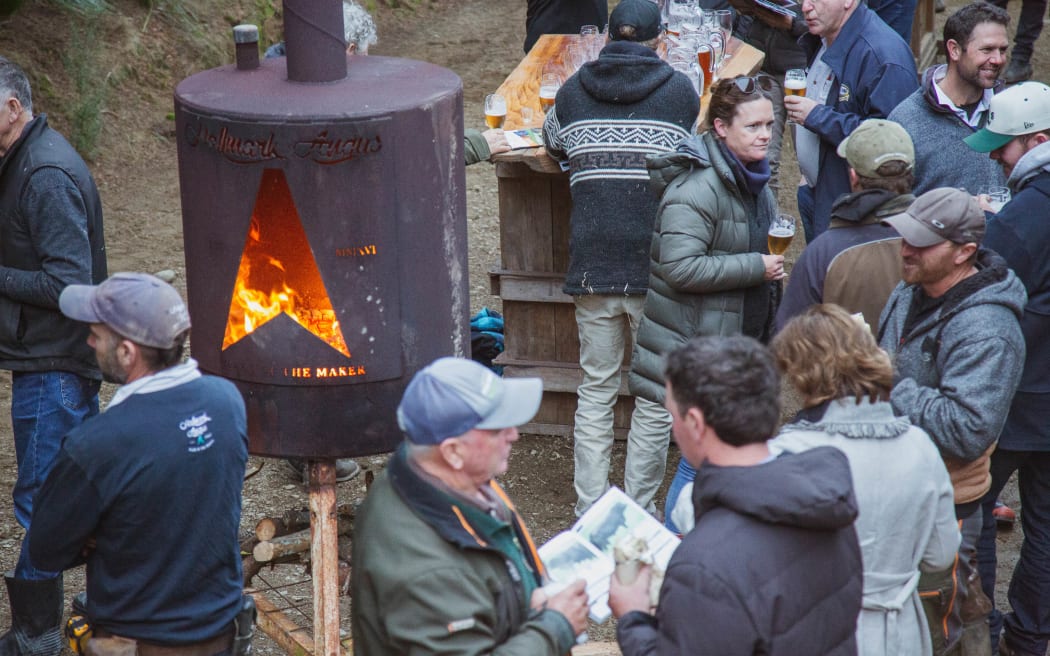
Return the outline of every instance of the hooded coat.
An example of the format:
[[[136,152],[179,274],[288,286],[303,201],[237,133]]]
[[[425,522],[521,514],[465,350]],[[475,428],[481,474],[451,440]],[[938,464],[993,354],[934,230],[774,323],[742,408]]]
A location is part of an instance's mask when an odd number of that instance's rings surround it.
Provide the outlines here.
[[[877,342],[894,359],[895,381],[891,399],[895,412],[908,416],[912,423],[926,431],[941,451],[955,490],[956,505],[978,501],[990,487],[989,459],[1003,426],[1025,362],[1025,343],[1019,323],[1026,300],[1025,288],[999,255],[985,249],[977,251],[977,273],[961,281],[943,295],[943,303],[928,315],[909,325],[909,313],[919,285],[901,282],[891,295],[880,319]]]
[[[1050,143],[1044,143],[1032,149],[1017,162],[1007,182],[1013,193],[1011,201],[987,224],[984,244],[1000,254],[1025,286],[1028,296],[1021,322],[1026,344],[1026,357],[1021,379],[999,444],[1005,449],[1027,451],[1050,451],[1050,362],[1050,265],[1050,260],[1046,256],[1046,247],[1050,242]]]
[[[864,600],[856,631],[860,656],[929,656],[933,651],[926,619],[917,589],[920,571],[940,571],[953,565],[960,539],[955,513],[952,486],[937,449],[924,431],[911,425],[906,418],[894,416],[890,403],[847,398],[805,410],[770,443],[770,448],[775,451],[798,452],[822,446],[834,447],[845,453],[849,460],[859,512],[855,526],[861,547],[864,566]]]
[[[663,355],[696,336],[741,334],[744,323],[745,293],[748,288],[765,287],[765,269],[760,252],[750,249],[752,232],[764,238],[777,204],[768,186],[756,196],[740,183],[711,131],[684,141],[675,152],[649,159],[650,176],[655,190],[663,194],[651,237],[649,288],[634,348],[629,384],[631,393],[660,404],[664,398]]]
[[[805,311],[811,305],[822,303],[837,303],[852,312],[861,312],[867,324],[874,329],[887,299],[901,277],[900,236],[892,227],[881,224],[883,219],[905,211],[915,197],[910,194],[899,195],[882,189],[871,189],[844,195],[838,199],[833,207],[829,229],[805,247],[792,269],[789,281],[776,316],[775,327],[778,332],[791,319]]]
[[[637,43],[615,41],[604,47],[598,59],[587,63],[559,89],[553,111],[548,112],[543,129],[546,150],[559,159],[568,159],[573,203],[570,221],[569,261],[564,290],[569,295],[600,294],[643,295],[648,282],[648,249],[659,197],[649,189],[645,156],[669,152],[689,135],[699,110],[699,99],[689,79],[661,60],[651,48]]]
[[[786,454],[756,466],[724,467],[706,463],[698,468],[693,492],[696,526],[684,538],[668,564],[655,616],[639,612],[626,613],[620,620],[616,632],[623,656],[687,654],[765,654],[771,656],[856,655],[857,647],[854,633],[862,596],[862,559],[853,523],[858,513],[848,461],[838,449],[822,447],[796,454]]]

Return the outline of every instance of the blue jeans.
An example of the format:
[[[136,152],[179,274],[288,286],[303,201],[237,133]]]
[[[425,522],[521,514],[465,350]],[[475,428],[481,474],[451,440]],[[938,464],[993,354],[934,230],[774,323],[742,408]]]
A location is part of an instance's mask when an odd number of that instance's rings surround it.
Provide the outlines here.
[[[867,5],[892,29],[900,35],[905,42],[910,46],[913,21],[918,0],[874,0]]]
[[[35,497],[51,469],[64,436],[86,419],[98,413],[98,392],[101,382],[89,379],[67,372],[54,371],[50,372],[13,372],[11,413],[18,468],[17,480],[12,493],[16,520],[29,532]],[[54,578],[59,574],[38,570],[29,562],[28,539],[24,539],[15,572],[15,578],[38,580]]]
[[[680,458],[675,474],[669,487],[664,512],[664,524],[668,529],[677,534],[682,533],[672,520],[671,515],[683,487],[688,484],[694,482],[696,471],[684,458]]]
[[[992,644],[998,644],[1000,629],[1005,629],[1004,639],[1015,649],[1024,653],[1045,654],[1050,638],[1050,452],[1034,451],[1014,451],[999,448],[991,456],[992,486],[982,501],[984,510],[990,515],[996,499],[1014,472],[1018,471],[1018,487],[1021,507],[1020,518],[1024,536],[1020,553],[1007,593],[1010,610],[1006,615],[994,609],[988,619]],[[978,546],[978,561],[984,590],[993,601],[996,576],[996,529],[994,517],[986,517]]]

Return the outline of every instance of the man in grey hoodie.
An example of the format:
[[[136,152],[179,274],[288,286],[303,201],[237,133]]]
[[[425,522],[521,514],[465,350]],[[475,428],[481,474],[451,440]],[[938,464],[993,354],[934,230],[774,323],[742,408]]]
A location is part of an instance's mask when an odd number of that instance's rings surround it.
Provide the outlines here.
[[[896,379],[891,398],[893,409],[927,432],[941,451],[953,485],[962,541],[955,567],[942,573],[924,573],[918,587],[928,615],[935,654],[943,654],[961,644],[961,654],[989,654],[986,615],[991,606],[977,579],[975,545],[982,523],[981,500],[991,487],[989,463],[1020,377],[1025,355],[1024,339],[1019,321],[1027,298],[1023,285],[998,254],[980,247],[985,230],[985,216],[974,198],[961,189],[939,188],[922,195],[903,213],[884,220],[901,234],[902,280],[891,295],[879,321],[878,342],[894,359]]]

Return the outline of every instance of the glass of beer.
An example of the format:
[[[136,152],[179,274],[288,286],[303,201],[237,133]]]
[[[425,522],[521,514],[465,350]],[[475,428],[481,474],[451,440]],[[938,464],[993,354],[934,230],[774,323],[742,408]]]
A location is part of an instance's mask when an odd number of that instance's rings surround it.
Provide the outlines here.
[[[491,94],[486,96],[484,105],[486,125],[491,129],[502,129],[506,118],[507,110],[507,106],[505,98],[498,94]]]
[[[784,86],[786,95],[800,96],[805,97],[806,93],[806,73],[805,69],[797,69],[789,69],[785,74]]]
[[[785,74],[784,85],[784,91],[786,96],[796,96],[805,97],[807,80],[806,69],[795,68],[787,70]],[[795,122],[789,119],[789,123]]]
[[[711,79],[714,67],[714,63],[713,50],[710,43],[702,43],[698,46],[697,53],[697,61],[701,71],[706,79]]]
[[[783,255],[790,245],[795,234],[796,228],[795,218],[787,214],[778,214],[771,222],[768,233],[767,242],[769,253],[773,255]]]
[[[539,98],[541,110],[546,113],[554,106],[557,93],[561,85],[561,79],[556,73],[544,73],[541,77],[539,92]]]

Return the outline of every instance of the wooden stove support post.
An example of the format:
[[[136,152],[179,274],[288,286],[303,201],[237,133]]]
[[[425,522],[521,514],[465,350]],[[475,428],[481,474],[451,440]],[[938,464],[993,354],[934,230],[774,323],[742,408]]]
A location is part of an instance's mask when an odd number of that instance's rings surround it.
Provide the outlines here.
[[[339,635],[340,629],[338,575],[338,536],[335,459],[310,460],[309,471],[309,499],[311,526],[311,570],[313,586],[314,632],[314,656],[340,656],[341,650]]]

